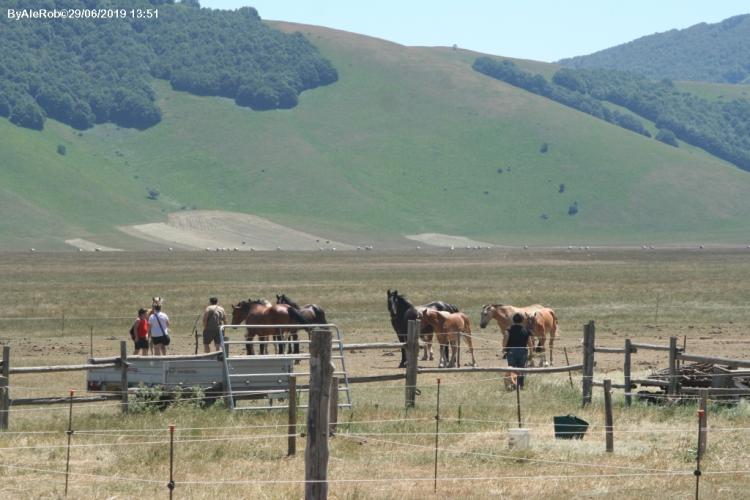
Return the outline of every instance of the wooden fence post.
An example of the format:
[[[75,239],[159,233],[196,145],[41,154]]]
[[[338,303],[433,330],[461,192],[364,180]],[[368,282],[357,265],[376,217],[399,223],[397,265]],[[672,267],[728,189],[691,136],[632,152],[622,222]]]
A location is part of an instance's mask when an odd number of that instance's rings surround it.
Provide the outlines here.
[[[328,491],[327,472],[329,454],[328,439],[328,409],[331,385],[331,379],[334,369],[331,360],[331,332],[326,329],[316,329],[311,333],[310,356],[310,362],[309,399],[307,417],[307,440],[305,454],[305,500],[317,500],[326,499]]]
[[[625,402],[627,406],[631,406],[632,402],[632,398],[631,367],[631,358],[632,348],[630,339],[626,338],[624,347],[625,351],[624,356],[624,368]]]
[[[419,347],[418,342],[419,338],[420,324],[418,320],[408,321],[406,355],[407,360],[405,386],[405,405],[407,407],[415,407],[418,361],[418,351]]]
[[[9,412],[10,406],[9,389],[10,359],[10,346],[6,345],[3,348],[2,371],[2,375],[0,378],[0,430],[7,430],[9,425]]]
[[[705,453],[707,446],[707,411],[708,389],[700,389],[700,403],[699,409],[703,411],[700,413],[699,426],[700,426],[699,435],[698,454],[702,457]]]
[[[288,456],[296,455],[296,436],[297,432],[296,428],[297,418],[297,401],[296,376],[293,375],[289,377],[289,381],[288,418]]]
[[[127,341],[120,341],[120,352],[121,374],[121,380],[122,400],[121,407],[123,415],[128,413],[128,374],[127,351]]]
[[[604,388],[605,414],[605,424],[606,446],[606,452],[613,452],[613,416],[612,411],[611,388],[611,379],[605,379],[603,384]]]
[[[595,338],[595,325],[593,320],[584,326],[584,335],[583,364],[584,364],[582,376],[582,407],[591,403],[593,383]]]
[[[673,396],[677,395],[678,391],[677,368],[677,337],[671,335],[669,345],[669,376],[668,395]]]
[[[339,378],[334,376],[331,380],[331,384],[329,404],[329,436],[335,435],[337,428],[339,396]]]

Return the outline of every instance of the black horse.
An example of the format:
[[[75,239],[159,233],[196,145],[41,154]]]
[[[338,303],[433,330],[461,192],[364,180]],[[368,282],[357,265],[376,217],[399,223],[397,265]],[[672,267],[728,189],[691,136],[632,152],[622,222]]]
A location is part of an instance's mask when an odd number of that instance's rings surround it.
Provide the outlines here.
[[[459,312],[458,306],[441,301],[435,301],[419,306],[415,306],[410,302],[403,295],[399,295],[397,290],[390,291],[390,288],[387,292],[388,296],[387,304],[391,319],[391,323],[397,335],[400,342],[405,343],[407,339],[407,334],[408,322],[417,319],[418,308],[429,308],[452,313]],[[427,335],[431,337],[433,330],[431,326],[423,322],[420,326],[420,336]],[[399,367],[401,368],[406,366],[406,348],[401,348],[401,360]]]
[[[315,304],[307,304],[301,307],[294,301],[284,294],[280,295],[276,294],[277,305],[286,305],[295,310],[304,318],[306,324],[328,324],[325,314],[325,311],[319,306]],[[297,330],[290,330],[290,336],[293,343],[289,345],[289,353],[299,354],[300,350],[299,341]],[[310,329],[306,329],[309,335]]]

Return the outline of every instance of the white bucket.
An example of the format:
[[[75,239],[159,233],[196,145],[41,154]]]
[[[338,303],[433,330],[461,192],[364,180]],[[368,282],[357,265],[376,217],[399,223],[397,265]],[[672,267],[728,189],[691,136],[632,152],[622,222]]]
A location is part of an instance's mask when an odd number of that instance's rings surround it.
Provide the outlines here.
[[[513,448],[517,449],[522,450],[528,449],[529,445],[529,429],[523,428],[516,428],[512,429],[509,429],[508,438],[508,444],[509,448]]]

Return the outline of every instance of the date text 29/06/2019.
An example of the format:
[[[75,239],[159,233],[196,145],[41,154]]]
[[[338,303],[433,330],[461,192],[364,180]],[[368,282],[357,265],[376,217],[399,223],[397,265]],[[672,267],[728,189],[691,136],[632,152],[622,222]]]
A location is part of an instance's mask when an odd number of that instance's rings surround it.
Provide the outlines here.
[[[11,20],[36,20],[59,19],[153,19],[158,19],[159,15],[158,9],[134,9],[7,9],[7,18]]]

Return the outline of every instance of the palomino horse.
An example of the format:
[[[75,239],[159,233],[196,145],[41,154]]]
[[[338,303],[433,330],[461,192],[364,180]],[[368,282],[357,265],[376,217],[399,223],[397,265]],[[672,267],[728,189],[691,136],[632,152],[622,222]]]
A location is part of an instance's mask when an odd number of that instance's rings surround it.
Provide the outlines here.
[[[416,307],[402,295],[399,295],[397,290],[392,291],[388,289],[388,300],[387,304],[390,315],[392,326],[397,335],[399,342],[405,343],[407,339],[408,322],[412,320],[416,320],[418,312]],[[428,324],[423,322],[420,326],[420,336],[424,343],[424,352],[421,360],[428,360],[428,345],[429,347],[429,359],[433,360],[432,345],[432,340],[433,328]],[[455,305],[440,301],[434,301],[420,307],[455,313],[460,309]],[[406,365],[406,351],[404,347],[401,350],[401,361],[399,367],[402,368]]]
[[[307,304],[301,307],[287,296],[285,294],[277,295],[276,294],[277,305],[283,305],[297,310],[301,316],[305,319],[308,324],[327,324],[327,321],[324,310],[316,304]],[[297,330],[289,330],[290,338],[294,341],[289,346],[289,353],[299,354],[300,351]],[[310,330],[307,329],[309,335]]]
[[[424,308],[419,308],[418,313],[418,319],[430,324],[434,330],[439,344],[440,356],[440,360],[439,367],[452,367],[456,366],[459,347],[459,336],[465,336],[472,360],[470,366],[476,366],[471,337],[471,325],[469,317],[465,314],[461,312],[451,313]],[[451,355],[449,360],[448,351],[449,345],[451,350]]]
[[[536,311],[532,314],[527,314],[526,318],[527,328],[533,336],[540,339],[539,347],[544,348],[544,340],[549,332],[550,341],[549,347],[550,357],[550,363],[554,362],[552,358],[554,340],[558,333],[558,327],[557,318],[553,310],[549,308],[543,308]]]
[[[514,314],[519,313],[525,317],[524,326],[530,329],[534,337],[538,339],[539,343],[536,350],[544,354],[546,338],[549,333],[550,340],[550,363],[554,362],[552,352],[554,342],[554,338],[558,336],[557,325],[557,318],[555,313],[552,309],[539,304],[535,304],[524,307],[516,307],[511,305],[495,304],[489,304],[482,307],[480,322],[480,328],[485,328],[493,318],[496,320],[504,336],[512,324],[512,318]],[[538,324],[535,325],[533,329],[529,327],[529,318],[534,316],[537,313],[541,313]],[[544,364],[548,364],[545,359]]]
[[[280,329],[271,327],[275,325],[286,324],[306,324],[307,322],[296,309],[288,306],[274,305],[264,299],[242,301],[236,305],[232,305],[232,324],[261,325],[268,325],[269,328],[248,328],[245,336],[247,355],[254,355],[254,350],[251,342],[256,334],[260,340],[266,340],[270,337],[277,341],[281,339]],[[268,350],[266,343],[260,343],[260,354],[266,354]],[[277,353],[281,355],[284,351],[284,344],[280,342],[277,346]]]

